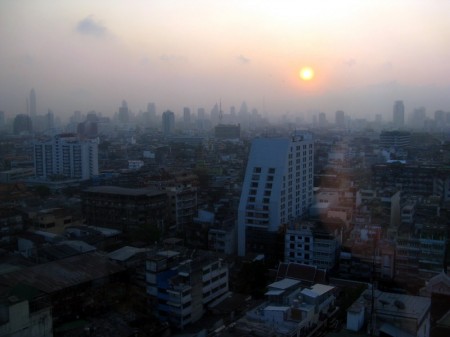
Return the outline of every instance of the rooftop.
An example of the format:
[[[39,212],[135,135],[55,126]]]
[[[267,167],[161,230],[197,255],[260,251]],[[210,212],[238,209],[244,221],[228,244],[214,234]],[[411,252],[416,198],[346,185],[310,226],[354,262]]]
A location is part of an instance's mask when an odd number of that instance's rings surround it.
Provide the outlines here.
[[[156,195],[165,194],[165,192],[154,189],[148,188],[127,188],[115,186],[98,186],[96,187],[92,187],[85,190],[85,192],[92,193],[112,194],[117,195],[140,196],[152,196]]]
[[[84,283],[103,278],[116,273],[122,272],[124,268],[111,261],[105,256],[95,253],[87,253],[63,259],[26,268],[0,275],[0,284],[4,285],[11,286],[17,283],[21,283],[35,288],[46,293],[52,293],[74,286]]]
[[[131,258],[137,254],[149,251],[149,249],[145,248],[138,248],[130,246],[124,246],[114,251],[109,253],[108,256],[110,259],[120,261],[125,261]]]
[[[302,282],[292,279],[286,278],[268,285],[269,288],[276,288],[282,290],[284,290],[300,284]]]

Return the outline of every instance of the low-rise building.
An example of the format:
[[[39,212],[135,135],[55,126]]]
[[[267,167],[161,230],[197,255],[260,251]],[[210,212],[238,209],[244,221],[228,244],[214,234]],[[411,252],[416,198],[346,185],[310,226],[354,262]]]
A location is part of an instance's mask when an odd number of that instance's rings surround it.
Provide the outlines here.
[[[332,323],[338,310],[335,304],[335,287],[322,284],[315,284],[307,288],[302,287],[301,282],[293,279],[286,278],[268,285],[268,290],[265,295],[268,300],[251,310],[241,319],[236,322],[233,326],[233,331],[238,335],[243,335],[251,331],[255,332],[257,336],[277,336],[286,337],[319,335],[325,331],[326,327]]]
[[[374,336],[405,336],[430,337],[430,309],[431,299],[424,297],[383,292],[378,290],[369,289],[364,291],[357,301],[354,302],[347,311],[347,329],[353,331],[357,331],[361,330],[366,322],[369,333]]]
[[[46,295],[35,288],[21,284],[5,288],[0,288],[0,336],[7,336],[47,337],[53,337],[53,331],[52,306]]]
[[[126,231],[147,224],[151,224],[156,226],[161,230],[165,229],[165,220],[167,217],[167,199],[166,192],[154,189],[144,188],[127,188],[112,186],[90,187],[82,192],[82,209],[88,225],[104,227],[110,227]]]
[[[309,265],[313,265],[330,270],[335,267],[339,256],[339,245],[338,241],[333,234],[318,224],[305,222],[297,225],[290,226],[286,231],[285,236],[285,262],[294,262]]]

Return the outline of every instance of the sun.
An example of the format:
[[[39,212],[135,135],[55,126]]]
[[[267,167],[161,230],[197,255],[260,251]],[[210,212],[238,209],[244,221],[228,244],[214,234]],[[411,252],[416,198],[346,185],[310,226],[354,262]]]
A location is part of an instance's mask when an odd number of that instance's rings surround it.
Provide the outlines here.
[[[300,70],[299,75],[299,76],[302,80],[306,81],[309,81],[313,79],[314,77],[314,70],[310,67],[304,67]]]

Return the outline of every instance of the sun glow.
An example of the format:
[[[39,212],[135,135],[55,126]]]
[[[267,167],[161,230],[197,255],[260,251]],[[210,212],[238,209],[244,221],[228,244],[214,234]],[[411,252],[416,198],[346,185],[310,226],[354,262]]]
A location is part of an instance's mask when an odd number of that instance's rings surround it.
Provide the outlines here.
[[[310,67],[304,67],[300,70],[299,74],[300,78],[305,81],[309,81],[313,79],[314,77],[314,70]]]

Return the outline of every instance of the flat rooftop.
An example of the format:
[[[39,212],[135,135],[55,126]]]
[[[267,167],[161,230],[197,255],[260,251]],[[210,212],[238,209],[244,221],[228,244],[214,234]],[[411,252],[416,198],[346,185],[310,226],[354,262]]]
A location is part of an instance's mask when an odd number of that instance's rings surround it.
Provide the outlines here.
[[[268,285],[269,288],[274,288],[284,290],[294,286],[302,284],[301,283],[301,282],[297,280],[286,278]]]
[[[68,258],[50,262],[14,271],[0,275],[0,285],[12,286],[18,283],[24,284],[35,288],[48,294],[56,292],[60,290],[99,279],[124,271],[125,268],[109,260],[108,257],[95,253],[88,253],[74,256]]]
[[[96,187],[92,187],[85,190],[85,192],[92,193],[110,194],[115,195],[141,196],[142,195],[151,196],[156,195],[165,194],[165,192],[150,188],[127,188],[115,186],[98,186]]]

